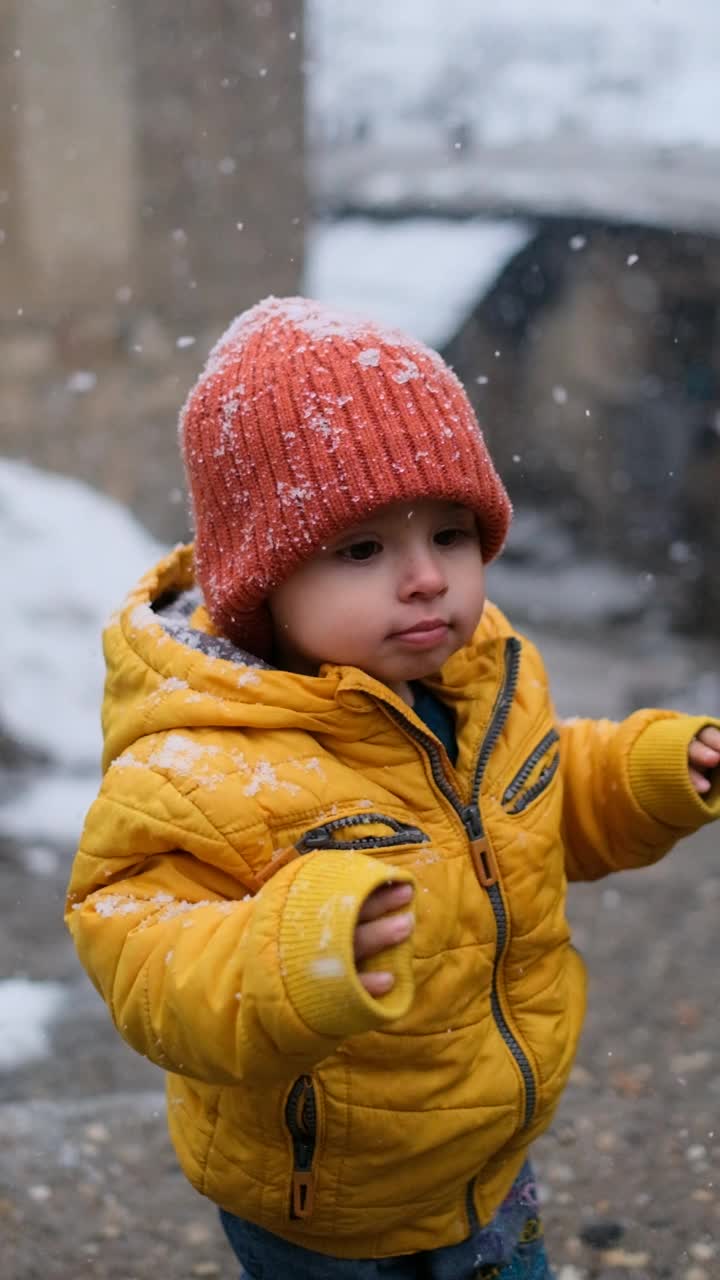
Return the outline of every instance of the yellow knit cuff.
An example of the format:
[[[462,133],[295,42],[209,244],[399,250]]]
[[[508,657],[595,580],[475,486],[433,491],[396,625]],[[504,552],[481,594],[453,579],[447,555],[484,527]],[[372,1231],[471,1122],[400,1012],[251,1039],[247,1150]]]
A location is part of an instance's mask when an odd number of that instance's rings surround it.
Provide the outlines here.
[[[630,783],[636,800],[652,817],[674,828],[691,830],[720,817],[720,769],[715,770],[710,791],[701,795],[693,788],[689,775],[688,749],[692,740],[703,728],[711,726],[720,728],[720,722],[712,718],[665,713],[661,718],[652,721],[638,737],[631,750],[628,763]]]
[[[377,955],[365,968],[390,970],[396,978],[392,990],[377,999],[368,994],[358,978],[353,955],[353,938],[360,910],[370,893],[389,882],[414,884],[412,873],[357,852],[335,851],[305,855],[304,864],[291,884],[281,918],[279,944],[283,978],[290,1001],[306,1025],[317,1034],[331,1038],[344,1038],[398,1019],[409,1010],[415,992],[412,969],[413,947],[411,938]]]

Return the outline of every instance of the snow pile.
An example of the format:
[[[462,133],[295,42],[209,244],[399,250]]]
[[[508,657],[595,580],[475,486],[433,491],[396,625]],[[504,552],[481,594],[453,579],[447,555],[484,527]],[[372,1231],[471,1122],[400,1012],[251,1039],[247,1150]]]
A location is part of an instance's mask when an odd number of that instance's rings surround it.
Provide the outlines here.
[[[3,661],[0,667],[0,734],[47,758],[47,768],[0,810],[0,827],[5,836],[75,843],[86,810],[97,787],[101,746],[100,709],[104,672],[100,635],[109,615],[143,572],[164,552],[123,507],[75,480],[45,473],[23,463],[0,459],[0,559],[4,569]]]
[[[437,218],[418,218],[384,222],[363,218],[352,218],[317,224],[307,233],[304,288],[309,295],[329,305],[346,306],[392,327],[397,327],[434,347],[443,347],[459,329],[471,310],[492,286],[510,260],[531,240],[532,227],[522,222],[474,218],[462,221]]]
[[[60,983],[49,981],[30,981],[26,979],[17,978],[0,982],[0,1071],[8,1071],[29,1061],[46,1058],[49,1048],[48,1027],[60,1011],[67,996],[66,988]]]
[[[47,755],[65,770],[96,768],[100,750],[99,710],[104,672],[100,633],[110,614],[144,570],[163,554],[161,549],[122,506],[75,480],[45,473],[23,463],[0,459],[0,559],[3,565],[3,662],[0,668],[0,724],[9,736]]]

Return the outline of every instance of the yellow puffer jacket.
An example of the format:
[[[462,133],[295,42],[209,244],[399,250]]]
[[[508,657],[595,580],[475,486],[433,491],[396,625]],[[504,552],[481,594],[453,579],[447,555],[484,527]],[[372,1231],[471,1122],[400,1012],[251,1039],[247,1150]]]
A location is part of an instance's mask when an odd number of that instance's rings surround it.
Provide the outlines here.
[[[649,710],[624,721],[556,723],[539,654],[488,605],[473,644],[454,656],[431,686],[455,709],[460,749],[456,768],[422,721],[391,691],[355,668],[324,667],[314,679],[263,667],[213,635],[203,608],[194,608],[191,548],[174,552],[144,579],[106,633],[105,773],[100,795],[90,810],[72,875],[66,916],[83,964],[107,1002],[118,1030],[134,1048],[168,1070],[168,1121],[180,1161],[192,1184],[220,1205],[300,1245],[340,1257],[392,1255],[456,1243],[491,1216],[513,1181],[532,1139],[548,1125],[570,1070],[583,1013],[585,978],[565,921],[566,878],[590,878],[655,860],[677,839],[720,813],[718,789],[701,799],[687,780],[686,745],[706,720]],[[390,953],[397,985],[380,1000],[367,995],[354,970],[351,938],[365,896],[389,879],[415,883],[415,937]]]

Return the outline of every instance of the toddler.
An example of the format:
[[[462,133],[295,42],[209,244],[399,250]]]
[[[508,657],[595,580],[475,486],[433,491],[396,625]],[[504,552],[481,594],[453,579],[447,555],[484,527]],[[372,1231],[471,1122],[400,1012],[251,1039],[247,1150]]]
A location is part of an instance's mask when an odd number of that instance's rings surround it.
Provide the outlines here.
[[[539,653],[485,597],[485,568],[503,546],[511,507],[461,384],[437,354],[403,334],[302,299],[269,299],[240,316],[219,341],[183,410],[180,430],[196,528],[194,547],[178,547],[142,580],[107,629],[104,776],[74,863],[66,916],[82,962],[106,1001],[117,1029],[136,1050],[166,1069],[169,1128],[182,1166],[193,1185],[217,1204],[231,1245],[250,1280],[549,1279],[528,1149],[550,1123],[572,1066],[584,1012],[584,972],[565,919],[566,884],[654,862],[680,838],[720,815],[720,721],[657,710],[640,711],[622,722],[556,719]]]

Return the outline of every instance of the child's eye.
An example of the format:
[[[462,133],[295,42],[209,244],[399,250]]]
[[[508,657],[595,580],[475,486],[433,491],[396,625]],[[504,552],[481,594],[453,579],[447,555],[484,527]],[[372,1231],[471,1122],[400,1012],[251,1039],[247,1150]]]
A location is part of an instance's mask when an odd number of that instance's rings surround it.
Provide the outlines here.
[[[444,547],[449,547],[467,539],[471,536],[467,530],[456,528],[449,528],[438,531],[434,536],[434,539],[437,544]]]
[[[372,558],[382,550],[381,544],[377,540],[367,539],[368,540],[359,541],[341,549],[338,554],[344,559],[359,562],[366,561]]]

